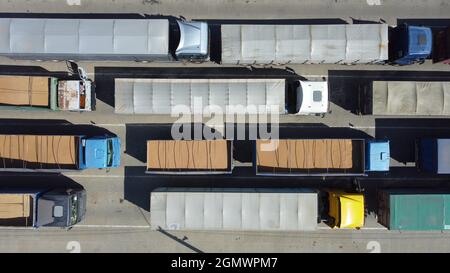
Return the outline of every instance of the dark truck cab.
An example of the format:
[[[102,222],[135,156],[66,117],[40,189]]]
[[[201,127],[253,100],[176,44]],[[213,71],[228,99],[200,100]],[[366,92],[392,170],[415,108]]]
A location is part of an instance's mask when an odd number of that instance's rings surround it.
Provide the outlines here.
[[[433,55],[432,53],[434,63],[439,63],[450,64],[450,27],[448,27],[444,29],[441,29],[435,32],[433,42]]]

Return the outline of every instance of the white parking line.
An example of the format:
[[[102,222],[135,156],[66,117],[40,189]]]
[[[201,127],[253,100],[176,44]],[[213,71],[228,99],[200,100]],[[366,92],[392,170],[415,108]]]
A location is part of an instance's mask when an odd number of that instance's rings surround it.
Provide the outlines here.
[[[140,229],[148,229],[151,227],[148,225],[89,225],[79,224],[73,227],[76,228],[76,227],[83,228],[123,228]]]

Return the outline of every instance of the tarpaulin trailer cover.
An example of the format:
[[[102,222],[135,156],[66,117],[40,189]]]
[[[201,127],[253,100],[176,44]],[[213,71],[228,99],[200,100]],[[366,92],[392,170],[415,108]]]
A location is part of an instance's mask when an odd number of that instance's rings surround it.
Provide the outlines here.
[[[227,106],[244,106],[241,108],[236,108],[236,114],[243,114],[265,112],[269,112],[272,106],[277,109],[278,113],[285,114],[285,99],[286,79],[127,79],[123,78],[121,79],[115,79],[115,113],[124,114],[171,114],[175,106],[183,105],[187,107],[191,114],[201,114],[205,111],[204,107],[211,105],[219,106],[225,112]],[[201,104],[199,108],[194,107],[195,103],[194,99],[201,100]],[[249,106],[256,106],[256,109],[246,108]]]
[[[359,24],[347,25],[340,25],[221,25],[222,45],[222,63],[227,64],[241,63],[246,64],[259,63],[263,64],[272,63],[361,63],[381,62],[388,60],[388,24]]]
[[[33,196],[29,194],[0,194],[0,226],[29,226],[33,225]]]
[[[0,23],[0,55],[16,58],[59,59],[117,59],[128,60],[169,59],[169,22],[165,19],[52,19],[38,18],[34,19],[24,18],[1,18]]]
[[[231,173],[232,169],[232,142],[228,140],[149,140],[147,143],[147,172],[150,173],[203,173],[207,174],[222,173]]]
[[[278,145],[272,146],[270,140],[257,140],[255,144],[256,160],[256,174],[263,175],[356,175],[364,173],[364,140],[348,139],[290,139],[286,140],[278,140]]]
[[[450,82],[419,82],[397,81],[373,81],[372,86],[372,115],[450,115]]]
[[[450,193],[446,192],[440,192],[436,190],[410,189],[383,189],[378,192],[378,206],[377,217],[379,222],[383,225],[392,230],[446,230],[450,229]]]
[[[318,194],[315,190],[303,189],[293,189],[219,188],[159,188],[151,193],[150,216],[152,229],[185,230],[225,230],[248,231],[292,231],[315,230],[318,222]]]
[[[77,136],[61,136],[39,135],[0,135],[0,168],[4,169],[9,168],[38,169],[76,169],[78,165],[78,149],[79,141]]]
[[[0,105],[29,106],[49,107],[49,77],[20,76],[0,76]]]

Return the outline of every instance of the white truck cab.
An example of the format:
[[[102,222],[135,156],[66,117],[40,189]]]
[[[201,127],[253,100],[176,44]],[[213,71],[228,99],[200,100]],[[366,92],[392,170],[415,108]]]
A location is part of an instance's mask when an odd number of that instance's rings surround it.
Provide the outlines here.
[[[329,102],[328,81],[299,81],[300,83],[297,88],[296,92],[297,98],[297,107],[295,115],[320,115],[325,114],[329,112]]]
[[[180,31],[180,38],[178,46],[175,52],[176,57],[180,59],[187,59],[204,60],[208,58],[209,51],[208,49],[209,41],[209,37],[208,24],[205,22],[188,21],[184,21],[176,20]]]

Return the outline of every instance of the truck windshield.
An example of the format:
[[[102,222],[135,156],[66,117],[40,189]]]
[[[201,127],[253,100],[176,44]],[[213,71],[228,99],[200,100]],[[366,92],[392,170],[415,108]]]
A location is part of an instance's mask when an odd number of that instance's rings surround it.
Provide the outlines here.
[[[78,210],[79,202],[78,197],[76,194],[71,197],[70,208],[70,225],[73,225],[77,223],[78,215]]]
[[[108,139],[107,144],[107,167],[111,167],[113,163],[113,144],[112,139]]]

